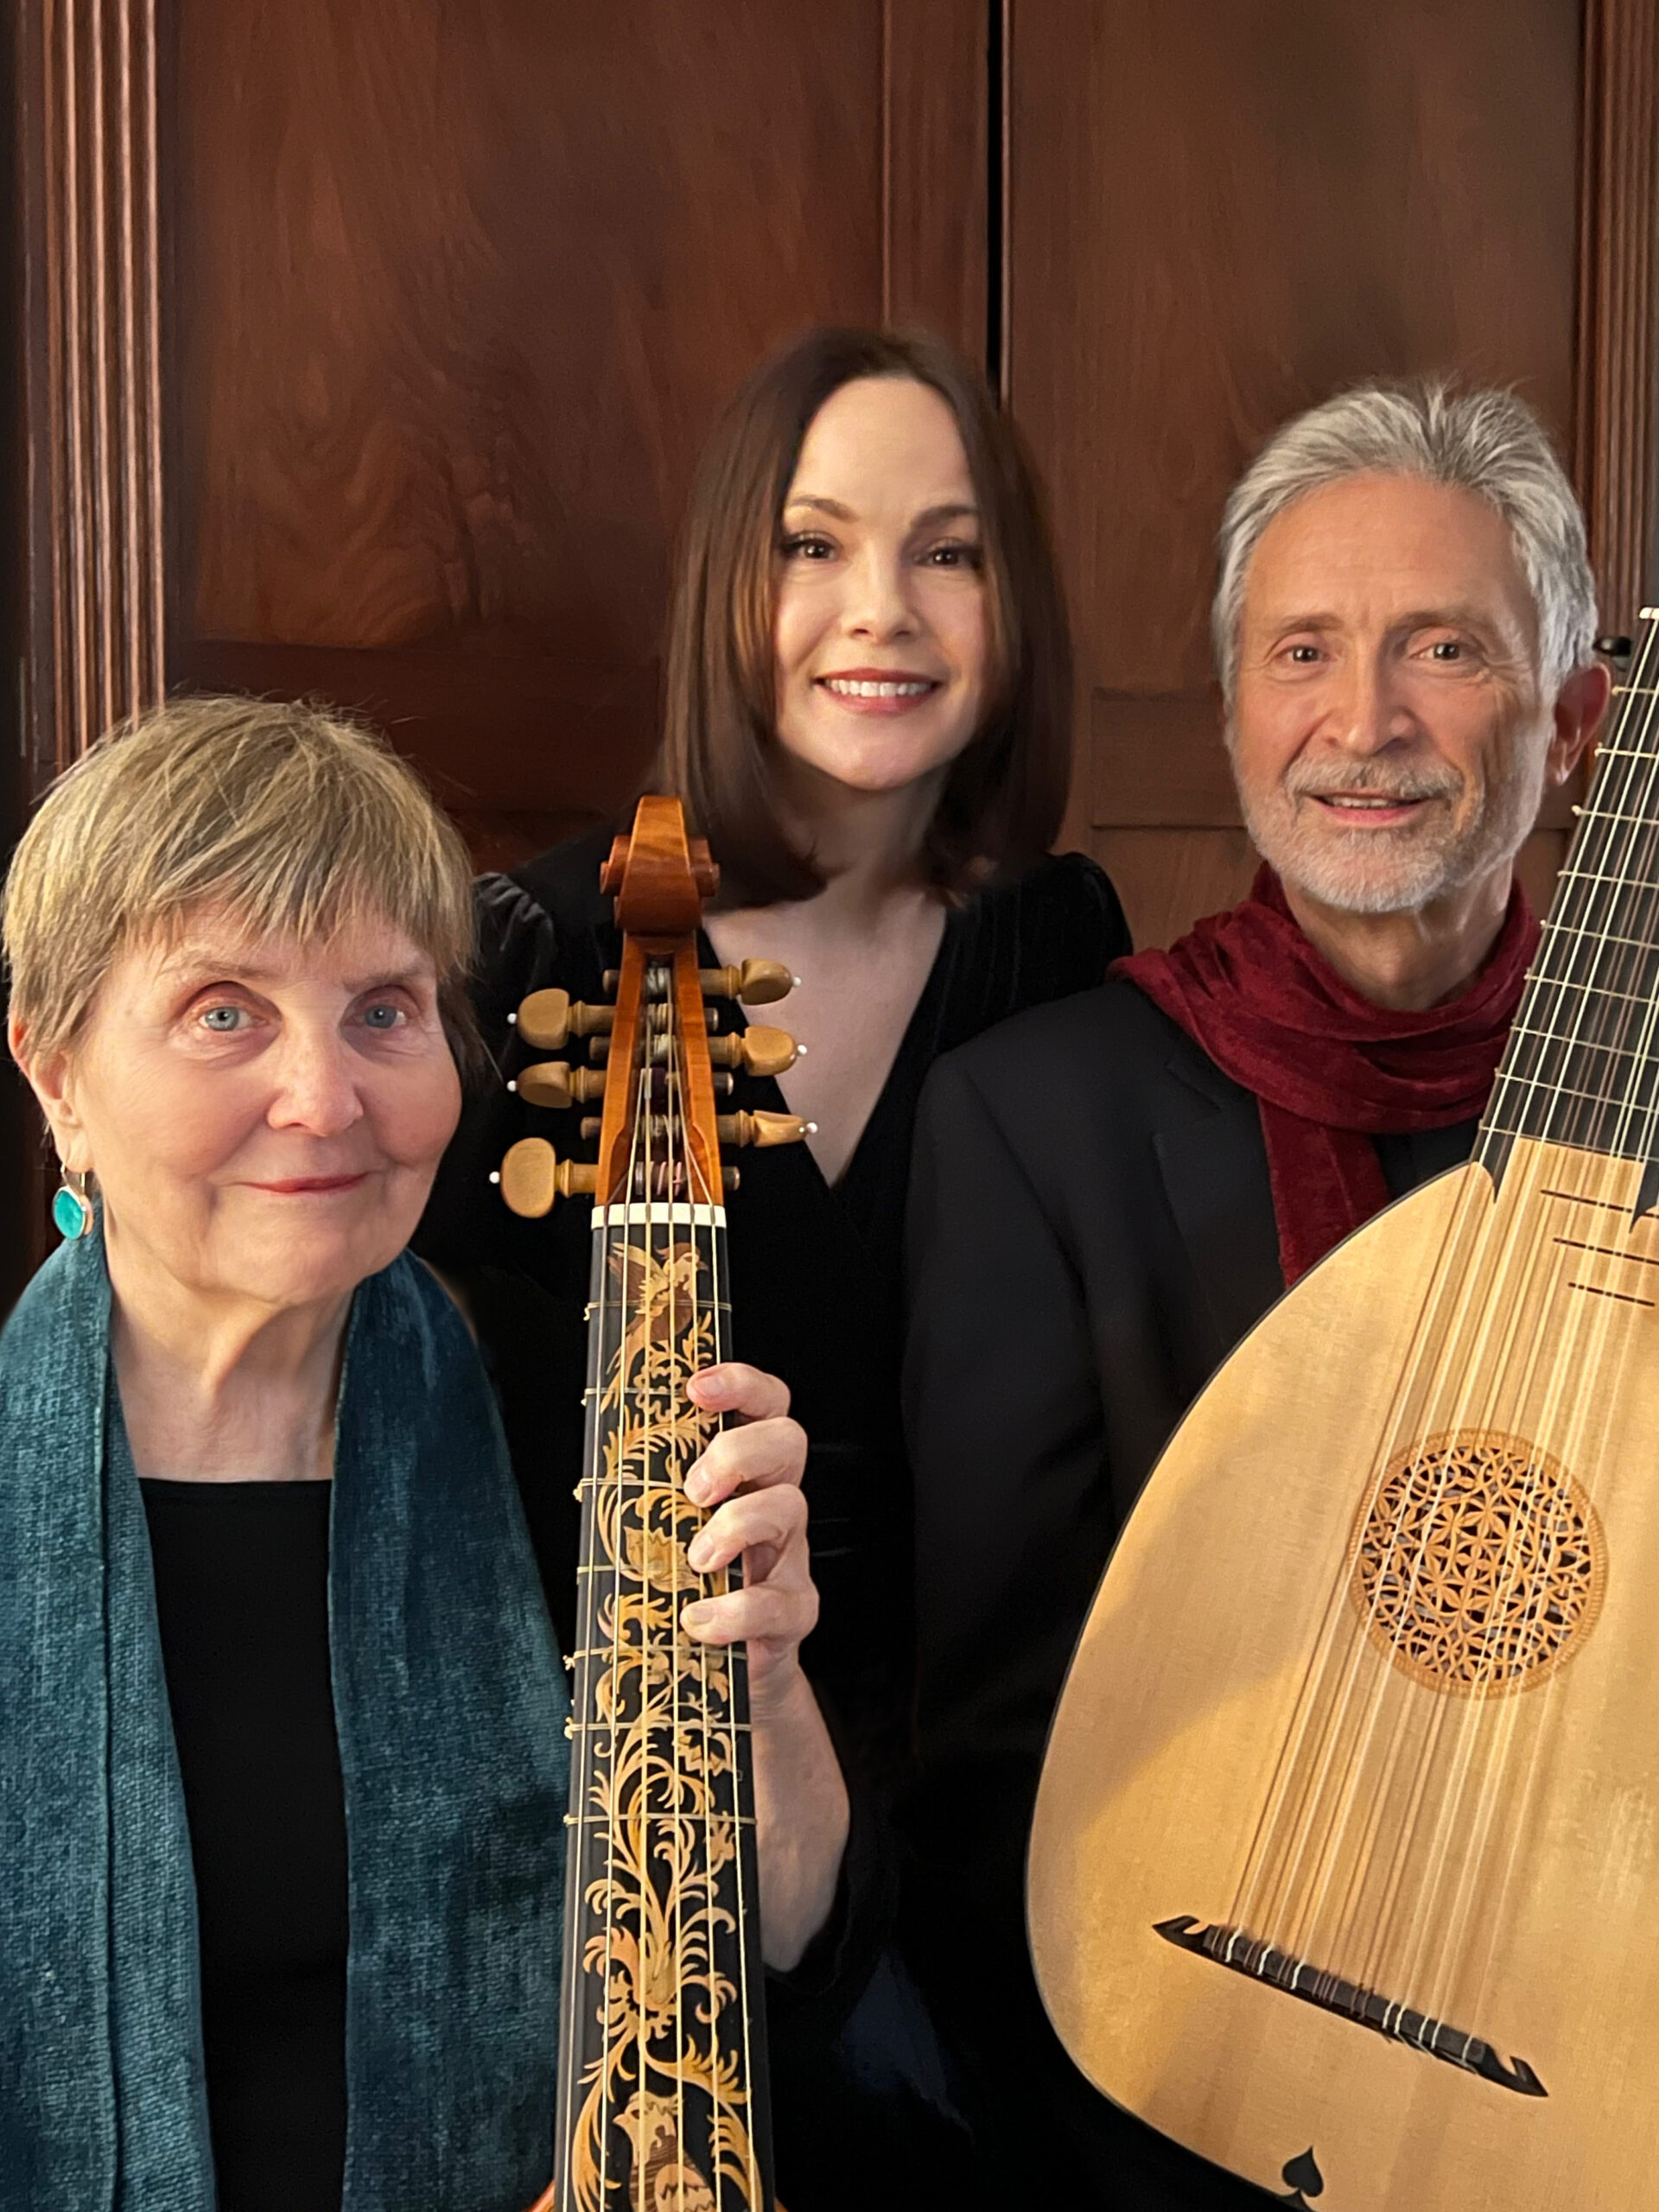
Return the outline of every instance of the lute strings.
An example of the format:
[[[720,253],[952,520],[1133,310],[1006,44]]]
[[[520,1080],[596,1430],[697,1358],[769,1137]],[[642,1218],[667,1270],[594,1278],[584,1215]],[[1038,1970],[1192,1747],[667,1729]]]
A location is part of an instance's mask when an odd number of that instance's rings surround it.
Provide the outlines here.
[[[1329,1798],[1331,1775],[1353,1732],[1353,1698],[1369,1635],[1351,1640],[1344,1680],[1332,1695],[1331,1663],[1348,1612],[1346,1558],[1311,1656],[1296,1710],[1235,1896],[1231,1925],[1267,1935],[1294,1955],[1308,1956],[1331,1895],[1357,1792],[1347,1791],[1339,1822],[1317,1835],[1320,1808]],[[1651,938],[1630,939],[1602,918],[1599,936],[1592,935],[1583,916],[1571,919],[1579,877],[1587,884],[1583,904],[1592,907],[1598,897],[1631,899],[1631,871],[1583,870],[1569,855],[1565,913],[1552,925],[1528,988],[1528,1006],[1545,989],[1570,984],[1580,991],[1573,1028],[1564,1040],[1547,1029],[1532,1034],[1524,1016],[1505,1060],[1483,1131],[1502,1130],[1501,1115],[1518,1087],[1529,1099],[1545,1098],[1544,1141],[1561,1141],[1553,1120],[1576,1087],[1550,1077],[1542,1064],[1548,1044],[1555,1045],[1569,1071],[1594,993],[1614,1002],[1618,1047],[1649,1061],[1656,1018],[1654,995],[1607,990],[1599,982],[1599,960],[1618,959],[1632,942],[1651,957]],[[1376,1512],[1382,1484],[1410,1428],[1421,1438],[1428,1426],[1457,1433],[1469,1426],[1478,1376],[1493,1377],[1486,1415],[1490,1423],[1498,1395],[1514,1400],[1516,1382],[1513,1336],[1493,1359],[1490,1340],[1502,1300],[1492,1295],[1486,1323],[1460,1360],[1450,1404],[1446,1403],[1447,1363],[1465,1344],[1473,1271],[1466,1266],[1447,1276],[1469,1226],[1462,1210],[1445,1241],[1427,1312],[1445,1325],[1438,1338],[1438,1359],[1425,1360],[1423,1331],[1395,1396],[1363,1522]],[[1654,711],[1651,707],[1623,715],[1616,741],[1603,752],[1619,765],[1600,770],[1585,814],[1637,823],[1652,842],[1654,785],[1659,768],[1651,747]],[[1440,1698],[1420,1758],[1421,1770],[1406,1819],[1399,1824],[1370,1937],[1353,1979],[1374,1986],[1404,1901],[1406,1866],[1446,1723],[1446,1699]],[[1520,1700],[1511,1696],[1500,1707],[1498,1758],[1489,1760],[1476,1786],[1477,1850],[1466,1853],[1432,1980],[1448,1988],[1474,1902],[1474,1878],[1501,1795],[1501,1776],[1519,1719]],[[1459,1701],[1452,1768],[1455,1788],[1441,1795],[1430,1859],[1431,1876],[1438,1880],[1453,1847],[1452,1824],[1474,1765],[1499,1662],[1495,1641],[1478,1663],[1471,1692]],[[1596,1300],[1589,1316],[1573,1313],[1567,1350],[1548,1384],[1541,1428],[1551,1433],[1570,1375],[1604,1353],[1614,1313],[1610,1301]],[[1527,1529],[1536,1522],[1542,1463],[1535,1459],[1522,1512],[1513,1517],[1504,1545],[1493,1612],[1499,1615],[1515,1597],[1522,1573],[1522,1548]],[[1338,1920],[1347,1923],[1370,1878],[1388,1793],[1380,1789],[1371,1797],[1372,1831],[1351,1858]],[[1637,1116],[1643,1116],[1642,1147],[1650,1155],[1655,1109],[1633,1083],[1621,1101],[1613,1134],[1618,1149],[1627,1150]],[[1363,1774],[1388,1688],[1386,1669],[1373,1672],[1369,1713],[1361,1716],[1357,1757],[1346,1755],[1350,1773]],[[1422,1515],[1409,1598],[1414,1597],[1446,1499],[1450,1460],[1444,1460],[1428,1510]],[[1535,1208],[1532,1230],[1518,1255],[1505,1255],[1505,1264],[1529,1282],[1554,1241],[1538,1224]],[[1414,1985],[1425,1973],[1430,1916],[1420,1910],[1411,1915],[1417,1938],[1408,1974]],[[1315,1878],[1282,1941],[1277,1931],[1300,1887],[1301,1860],[1313,1850]],[[1567,978],[1549,975],[1549,946],[1571,930]],[[1653,696],[1642,682],[1654,661],[1654,630],[1649,630],[1630,689]],[[1392,1557],[1399,1553],[1412,1493],[1403,1484],[1391,1532]],[[1403,1715],[1398,1700],[1395,1726],[1385,1764],[1385,1779],[1400,1755]],[[1544,1732],[1536,1729],[1521,1802],[1529,1801]],[[1513,1834],[1503,1891],[1506,1896],[1518,1865],[1519,1826]],[[1567,1457],[1573,1459],[1586,1411],[1575,1405]],[[1591,945],[1591,974],[1580,979],[1570,971],[1586,943]],[[1519,1377],[1523,1399],[1540,1352],[1534,1343]],[[1374,1630],[1382,1585],[1380,1577],[1365,1629]],[[1634,893],[1653,899],[1651,867]],[[1639,724],[1639,741],[1632,747],[1620,742]],[[1536,1688],[1548,1703],[1553,1675]],[[1438,1403],[1445,1412],[1426,1422],[1425,1413]]]

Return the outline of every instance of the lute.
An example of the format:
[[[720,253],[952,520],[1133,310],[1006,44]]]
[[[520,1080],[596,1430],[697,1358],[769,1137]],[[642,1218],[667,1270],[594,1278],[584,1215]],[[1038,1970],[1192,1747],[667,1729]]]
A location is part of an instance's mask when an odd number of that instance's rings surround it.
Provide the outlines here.
[[[1400,1201],[1306,1275],[1227,1360],[1175,1433],[1120,1538],[1077,1648],[1050,1737],[1029,1856],[1029,1924],[1038,1979],[1058,2031],[1102,2092],[1202,2155],[1293,2203],[1330,2212],[1581,2212],[1651,2202],[1659,2159],[1659,615],[1649,609],[1630,681],[1621,690],[1471,1161]]]
[[[700,1577],[687,1566],[685,1548],[708,1516],[684,1496],[683,1478],[717,1425],[685,1395],[690,1376],[726,1356],[728,1301],[722,1146],[796,1141],[805,1126],[792,1116],[716,1113],[735,1068],[776,1074],[794,1057],[786,1034],[759,1027],[721,1034],[708,997],[764,1003],[786,994],[793,979],[776,963],[699,969],[701,905],[719,880],[705,844],[688,840],[678,801],[646,797],[601,873],[624,938],[613,1004],[575,1004],[560,989],[533,993],[515,1017],[521,1042],[549,1055],[518,1070],[515,1087],[530,1103],[557,1109],[593,1101],[601,1111],[580,1124],[597,1160],[563,1160],[543,1137],[521,1139],[501,1162],[501,1196],[521,1216],[543,1217],[560,1197],[594,1196],[576,1649],[569,1654],[573,1718],[555,2179],[532,2212],[771,2212],[773,2207],[753,1787],[744,1651],[696,1644],[679,1625],[685,1604],[733,1586],[737,1570]]]

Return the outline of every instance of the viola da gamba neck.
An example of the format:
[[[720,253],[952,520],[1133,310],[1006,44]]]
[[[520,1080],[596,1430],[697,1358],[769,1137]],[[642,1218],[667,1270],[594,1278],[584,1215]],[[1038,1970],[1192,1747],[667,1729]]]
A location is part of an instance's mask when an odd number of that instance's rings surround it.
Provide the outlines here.
[[[1653,1160],[1659,1096],[1659,612],[1644,608],[1643,634],[1596,764],[1478,1141],[1476,1156],[1498,1180],[1516,1139],[1532,1140],[1623,1159]]]
[[[706,1516],[683,1496],[683,1478],[716,1426],[685,1396],[688,1378],[724,1355],[728,1309],[724,1210],[706,1205],[644,1201],[594,1209],[576,1647],[569,1657],[573,1711],[560,2090],[556,2164],[560,2212],[631,2212],[640,2204],[772,2212],[753,1800],[744,1652],[695,1644],[678,1625],[683,1605],[728,1584],[689,1569],[684,1548]]]

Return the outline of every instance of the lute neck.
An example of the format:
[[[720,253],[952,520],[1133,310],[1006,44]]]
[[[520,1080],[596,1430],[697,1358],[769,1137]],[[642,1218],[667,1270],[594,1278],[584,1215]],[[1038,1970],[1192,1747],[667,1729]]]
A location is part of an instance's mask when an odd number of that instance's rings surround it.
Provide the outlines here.
[[[1610,734],[1597,752],[1594,768],[1478,1141],[1475,1156],[1498,1179],[1515,1141],[1524,1138],[1631,1160],[1653,1158],[1659,1093],[1659,610],[1643,610],[1643,632],[1626,683],[1617,688]]]
[[[637,2204],[710,2202],[736,2212],[769,2212],[771,2200],[762,1960],[744,1652],[694,1644],[678,1624],[682,1607],[711,1585],[687,1567],[684,1548],[705,1516],[684,1497],[683,1478],[715,1426],[684,1395],[690,1376],[725,1356],[728,1319],[724,1209],[668,1195],[594,1208],[587,1432],[575,1653],[572,1654],[573,1749],[558,2153],[562,2212],[631,2212]]]

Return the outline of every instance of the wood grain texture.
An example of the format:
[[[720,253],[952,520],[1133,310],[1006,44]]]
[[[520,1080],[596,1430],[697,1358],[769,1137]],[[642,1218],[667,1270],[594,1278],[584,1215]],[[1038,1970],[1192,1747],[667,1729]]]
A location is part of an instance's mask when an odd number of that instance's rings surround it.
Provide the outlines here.
[[[388,670],[353,683],[397,694],[396,731],[467,823],[573,819],[624,803],[656,744],[656,674],[672,542],[696,448],[726,396],[766,352],[817,320],[927,319],[968,340],[983,308],[982,76],[966,8],[950,0],[842,0],[804,12],[753,0],[625,0],[599,13],[484,0],[440,11],[409,0],[264,7],[256,0],[181,0],[177,164],[181,625],[172,667],[188,683],[212,681],[245,645],[264,648],[262,689],[315,688],[317,652],[386,655]],[[443,704],[425,716],[404,682],[411,653],[430,661]]]
[[[161,398],[160,240],[157,194],[157,28],[155,0],[25,0],[19,14],[15,108],[22,185],[24,452],[27,457],[25,736],[31,798],[111,723],[161,696],[165,616]]]
[[[161,238],[158,202],[158,43],[156,0],[22,0],[12,22],[11,111],[16,159],[19,381],[16,448],[23,460],[19,658],[20,816],[99,734],[162,696],[166,619],[166,558],[162,421]],[[5,1119],[18,1142],[7,1179],[20,1230],[0,1263],[1,1305],[48,1249],[47,1153],[34,1141],[38,1122],[31,1103]]]
[[[1647,2201],[1659,2141],[1659,1776],[1649,1593],[1659,1568],[1659,1527],[1647,1444],[1659,1415],[1659,1227],[1633,1217],[1641,1164],[1524,1141],[1515,1147],[1496,1202],[1484,1168],[1464,1168],[1415,1193],[1344,1243],[1259,1324],[1198,1401],[1150,1480],[1097,1596],[1053,1726],[1033,1838],[1030,1922],[1041,1986],[1064,2039],[1096,2085],[1158,2126],[1270,2190],[1312,2144],[1331,2203],[1351,2212],[1582,2212]],[[1458,1695],[1391,1660],[1353,1598],[1358,1539],[1386,1470],[1444,1436],[1518,1440],[1566,1473],[1593,1515],[1592,1590],[1575,1630],[1540,1613],[1539,1633],[1573,1637],[1560,1662],[1505,1687],[1493,1657]],[[1312,1964],[1448,2024],[1534,2069],[1547,2094],[1520,2094],[1162,1939],[1156,1923],[1186,1914],[1268,1936]],[[1506,1534],[1497,1546],[1510,1591],[1526,1569]]]
[[[1578,482],[1585,503],[1605,630],[1629,632],[1637,611],[1659,591],[1656,529],[1659,518],[1655,420],[1659,412],[1659,0],[1586,0],[1581,171],[1576,461]]]
[[[1358,378],[1441,369],[1519,385],[1570,449],[1573,404],[1580,22],[1577,0],[1412,0],[1381,11],[1354,0],[1246,0],[1223,10],[1187,0],[1053,0],[1011,10],[1008,364],[1014,404],[1047,477],[1077,632],[1082,716],[1069,836],[1078,842],[1166,814],[1166,874],[1198,881],[1210,868],[1184,869],[1177,841],[1223,821],[1226,796],[1198,711],[1211,677],[1207,628],[1214,535],[1226,491],[1271,430],[1289,416]],[[1122,773],[1124,754],[1139,743],[1147,763],[1139,778]],[[1128,817],[1116,811],[1116,792],[1139,793]],[[1150,702],[1140,728],[1124,702]]]
[[[988,168],[988,11],[986,0],[885,0],[884,162],[886,181],[884,321],[898,327],[918,325],[950,337],[972,361],[983,364],[987,340],[987,238]]]

